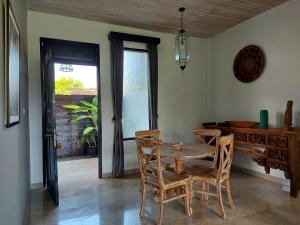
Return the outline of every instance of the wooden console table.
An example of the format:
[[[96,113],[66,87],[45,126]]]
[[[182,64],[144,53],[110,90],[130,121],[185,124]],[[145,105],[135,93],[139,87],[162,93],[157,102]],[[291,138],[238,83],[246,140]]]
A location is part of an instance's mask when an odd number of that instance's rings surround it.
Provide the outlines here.
[[[266,173],[270,174],[270,168],[284,171],[286,179],[290,179],[290,195],[293,197],[297,197],[297,193],[300,188],[300,129],[294,129],[289,131],[279,128],[264,129],[256,128],[239,128],[226,126],[213,123],[205,123],[202,125],[206,128],[220,129],[223,136],[234,132],[234,149],[246,152],[252,155],[255,162],[260,166],[264,166]]]

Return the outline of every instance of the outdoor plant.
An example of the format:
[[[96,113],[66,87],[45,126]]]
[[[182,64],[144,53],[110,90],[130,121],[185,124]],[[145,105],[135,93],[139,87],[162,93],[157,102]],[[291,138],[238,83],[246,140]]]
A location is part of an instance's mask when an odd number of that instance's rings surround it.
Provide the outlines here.
[[[72,117],[71,122],[73,123],[77,123],[81,121],[89,121],[86,125],[78,141],[78,144],[85,143],[87,143],[89,147],[94,146],[98,145],[97,144],[96,139],[97,141],[98,127],[97,123],[98,119],[98,105],[97,96],[93,98],[92,102],[82,101],[80,101],[80,104],[76,105],[65,105],[62,107],[68,109],[72,112]]]

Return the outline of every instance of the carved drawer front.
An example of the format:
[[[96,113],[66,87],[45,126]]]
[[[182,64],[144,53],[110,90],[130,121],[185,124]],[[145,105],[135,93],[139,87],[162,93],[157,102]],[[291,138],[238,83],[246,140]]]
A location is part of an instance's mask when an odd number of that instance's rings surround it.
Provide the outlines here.
[[[272,135],[268,135],[267,141],[269,142],[266,144],[277,147],[286,148],[288,147],[288,137],[286,136]]]
[[[288,166],[288,164],[286,163],[280,163],[277,161],[273,161],[271,160],[269,164],[270,166],[270,168],[274,169],[278,169],[282,171],[288,172],[289,171]],[[289,175],[285,174],[286,177]]]
[[[234,141],[243,142],[247,142],[247,133],[241,132],[234,132]]]
[[[250,133],[248,137],[248,141],[249,143],[258,144],[266,144],[265,138],[265,134],[260,134]]]
[[[255,157],[257,158],[252,158],[252,160],[258,164],[260,166],[266,166],[266,161],[265,157]]]
[[[289,154],[288,150],[284,149],[268,149],[267,154],[270,159],[278,160],[286,162],[288,162],[289,158]]]
[[[286,177],[290,176],[288,174],[289,168],[288,170],[289,153],[287,149],[268,149],[267,154],[267,159],[269,163],[269,167],[275,169],[279,169],[286,172],[285,175]]]

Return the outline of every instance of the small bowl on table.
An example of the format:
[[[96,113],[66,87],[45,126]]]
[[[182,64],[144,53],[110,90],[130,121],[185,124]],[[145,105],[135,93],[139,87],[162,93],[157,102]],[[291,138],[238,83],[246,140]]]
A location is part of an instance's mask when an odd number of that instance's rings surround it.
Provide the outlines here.
[[[243,128],[252,128],[258,126],[259,123],[258,122],[250,121],[226,121],[226,122],[230,127]]]
[[[177,142],[179,143],[171,143],[172,149],[177,150],[181,149],[181,148],[183,144],[182,142]]]

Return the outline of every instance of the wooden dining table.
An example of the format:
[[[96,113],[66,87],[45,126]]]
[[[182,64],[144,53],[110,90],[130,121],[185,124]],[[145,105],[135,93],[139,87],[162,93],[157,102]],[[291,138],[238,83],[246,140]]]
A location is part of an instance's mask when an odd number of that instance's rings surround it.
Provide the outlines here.
[[[184,168],[184,160],[186,159],[190,159],[201,158],[210,157],[214,155],[216,151],[216,147],[211,145],[205,144],[185,144],[178,146],[174,147],[173,145],[169,144],[164,144],[161,150],[160,154],[161,158],[174,159],[175,163],[175,172],[179,174],[183,172]]]

